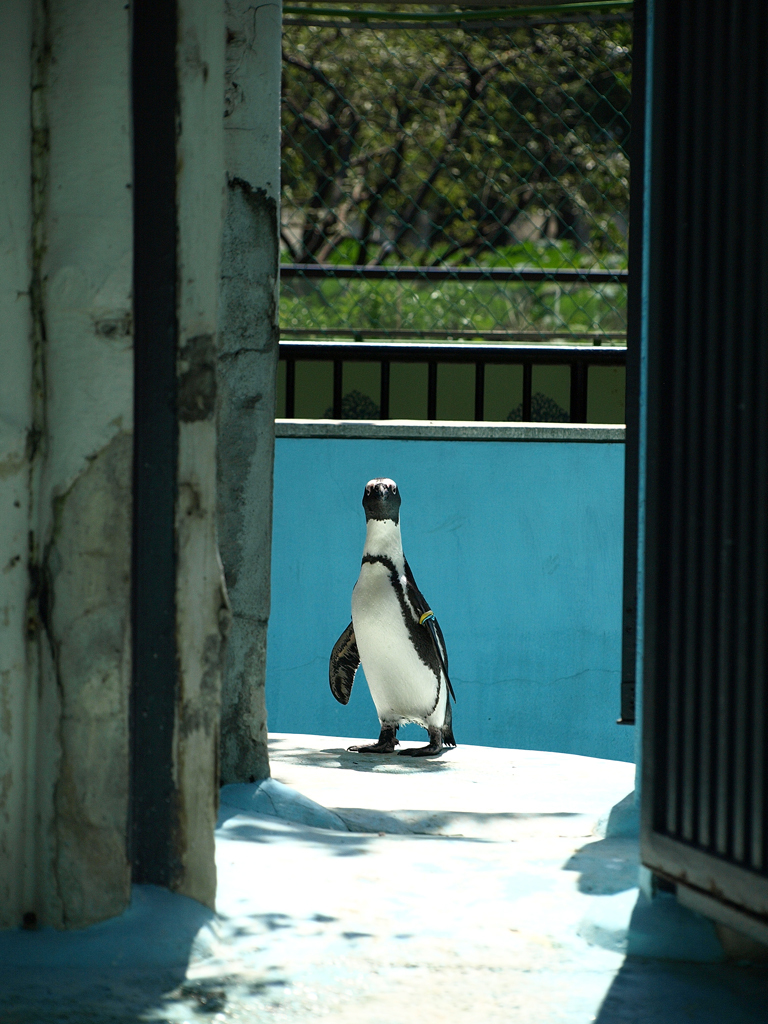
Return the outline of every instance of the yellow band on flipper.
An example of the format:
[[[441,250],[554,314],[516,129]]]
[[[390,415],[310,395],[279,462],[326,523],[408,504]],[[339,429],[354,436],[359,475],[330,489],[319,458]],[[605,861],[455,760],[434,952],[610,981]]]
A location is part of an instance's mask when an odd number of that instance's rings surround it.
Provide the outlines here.
[[[433,611],[428,610],[420,616],[419,621],[419,625],[424,625],[427,620],[434,617]]]

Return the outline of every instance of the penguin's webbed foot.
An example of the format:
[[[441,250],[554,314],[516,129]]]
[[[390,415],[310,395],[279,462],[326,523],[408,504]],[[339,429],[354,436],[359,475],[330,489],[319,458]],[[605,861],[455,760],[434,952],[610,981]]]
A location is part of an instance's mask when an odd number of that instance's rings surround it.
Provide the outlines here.
[[[395,749],[395,745],[400,741],[395,741],[394,743],[388,744],[377,743],[368,745],[356,745],[350,746],[347,750],[352,752],[367,753],[392,753]]]
[[[428,731],[430,741],[428,745],[423,747],[411,748],[404,749],[398,752],[400,756],[410,756],[414,757],[433,756],[439,755],[443,749],[443,739],[442,730],[429,728]]]
[[[355,745],[347,748],[350,752],[371,753],[392,753],[399,742],[396,736],[397,730],[397,726],[383,725],[382,726],[379,738],[376,743],[368,745]]]

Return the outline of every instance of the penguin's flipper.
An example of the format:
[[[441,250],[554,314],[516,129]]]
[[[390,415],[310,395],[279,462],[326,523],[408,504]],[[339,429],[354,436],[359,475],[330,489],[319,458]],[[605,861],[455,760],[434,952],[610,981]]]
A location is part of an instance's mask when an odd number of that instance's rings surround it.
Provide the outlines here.
[[[353,628],[352,621],[335,643],[330,657],[329,670],[329,679],[331,691],[338,702],[344,705],[348,704],[356,672],[360,664],[360,659]]]
[[[408,586],[408,593],[411,601],[419,616],[429,610],[429,605],[418,587],[411,569],[406,559],[404,557],[404,564],[405,576]]]
[[[448,673],[448,660],[447,651],[442,631],[433,612],[431,616],[425,623],[436,650],[439,662],[443,670],[450,695],[455,703],[456,697]],[[430,611],[428,603],[418,588],[408,562],[404,558],[405,576],[408,586],[408,590],[411,601],[418,613],[419,617]]]

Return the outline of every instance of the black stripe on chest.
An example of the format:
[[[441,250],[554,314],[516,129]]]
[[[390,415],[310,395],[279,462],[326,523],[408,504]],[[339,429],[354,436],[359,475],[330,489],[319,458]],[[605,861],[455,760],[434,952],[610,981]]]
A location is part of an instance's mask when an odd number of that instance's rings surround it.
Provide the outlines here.
[[[440,667],[436,652],[426,629],[420,625],[405,595],[405,590],[393,560],[386,555],[363,555],[362,564],[381,564],[388,570],[391,584],[399,602],[401,613],[409,635],[411,642],[423,664],[433,672],[439,681],[440,675]]]

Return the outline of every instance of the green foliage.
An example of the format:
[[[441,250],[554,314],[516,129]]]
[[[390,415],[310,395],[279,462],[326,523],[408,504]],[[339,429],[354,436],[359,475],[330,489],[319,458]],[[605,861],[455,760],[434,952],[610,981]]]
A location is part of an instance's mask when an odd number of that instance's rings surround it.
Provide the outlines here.
[[[626,289],[620,284],[585,285],[479,282],[353,281],[329,278],[322,281],[294,280],[282,284],[281,323],[286,332],[312,328],[327,331],[350,326],[360,330],[433,331],[437,325],[448,334],[460,336],[462,332],[528,332],[534,327],[540,332],[571,334],[575,332],[622,332],[626,325]],[[548,244],[529,243],[500,249],[487,260],[488,266],[567,267],[595,265],[589,254],[576,252],[568,243]]]
[[[452,26],[413,28],[286,26],[284,35],[283,192],[282,234],[285,259],[291,262],[415,265],[625,267],[628,196],[627,155],[631,22],[623,15],[600,21],[585,19],[571,24],[519,22],[468,31]],[[551,285],[361,282],[284,281],[281,321],[288,330],[339,327],[468,330],[622,330],[624,320],[624,288],[613,286],[555,288]]]

